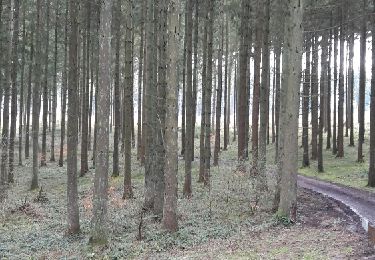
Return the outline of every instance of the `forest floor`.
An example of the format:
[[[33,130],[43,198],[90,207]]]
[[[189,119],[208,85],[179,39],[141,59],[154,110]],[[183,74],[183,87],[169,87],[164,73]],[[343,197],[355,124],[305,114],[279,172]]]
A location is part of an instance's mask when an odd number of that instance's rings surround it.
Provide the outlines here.
[[[137,240],[143,199],[143,169],[134,158],[132,176],[135,199],[122,201],[123,177],[110,178],[109,199],[109,219],[111,232],[109,245],[93,247],[88,244],[92,206],[93,182],[93,169],[84,177],[79,178],[79,194],[81,234],[71,237],[65,236],[66,220],[66,167],[59,168],[56,162],[50,162],[47,167],[40,168],[40,185],[43,190],[41,197],[38,191],[29,191],[32,170],[30,160],[26,160],[23,167],[16,167],[15,177],[16,183],[10,187],[7,199],[0,209],[0,259],[196,259],[357,259],[375,255],[374,247],[368,243],[367,236],[360,224],[359,220],[353,212],[335,201],[304,189],[298,189],[298,221],[293,225],[277,220],[271,211],[275,173],[274,165],[268,167],[268,181],[270,193],[263,194],[260,204],[255,203],[256,192],[253,187],[254,180],[246,173],[237,171],[236,147],[233,143],[229,150],[221,153],[220,167],[212,167],[211,189],[205,189],[197,181],[199,158],[193,164],[193,197],[189,199],[182,199],[182,186],[184,175],[183,160],[179,166],[179,199],[178,203],[179,231],[172,235],[163,231],[159,222],[151,214],[144,217],[142,228],[142,240]],[[268,156],[273,157],[271,149]]]

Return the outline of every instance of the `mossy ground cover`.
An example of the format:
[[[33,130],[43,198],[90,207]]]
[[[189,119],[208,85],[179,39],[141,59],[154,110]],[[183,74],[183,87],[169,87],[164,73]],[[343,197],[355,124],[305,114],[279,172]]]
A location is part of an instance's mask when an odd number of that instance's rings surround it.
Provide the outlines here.
[[[8,197],[0,212],[0,259],[182,259],[306,259],[355,258],[373,253],[367,245],[366,235],[355,225],[356,221],[342,212],[334,202],[303,190],[299,191],[298,222],[294,225],[286,227],[278,222],[271,211],[271,207],[275,180],[275,165],[268,165],[268,176],[269,192],[262,195],[261,203],[256,203],[256,193],[253,188],[253,178],[246,172],[237,171],[236,144],[232,143],[227,151],[221,152],[219,167],[213,167],[211,173],[211,189],[206,188],[197,183],[199,163],[197,158],[193,164],[193,198],[183,199],[182,192],[184,173],[183,162],[180,157],[179,168],[179,198],[178,205],[179,231],[174,234],[167,234],[152,214],[146,214],[142,228],[142,240],[137,240],[143,200],[144,173],[133,152],[133,179],[134,199],[122,201],[123,175],[109,180],[109,210],[108,219],[110,231],[110,240],[107,246],[90,246],[88,242],[90,231],[90,223],[92,208],[93,169],[84,177],[79,178],[79,198],[81,233],[75,236],[66,236],[66,168],[57,166],[57,162],[49,162],[47,167],[40,168],[40,184],[47,199],[44,203],[33,200],[38,196],[39,191],[29,191],[31,176],[31,162],[27,159],[23,167],[16,167],[16,182],[8,191]],[[269,162],[273,161],[273,147],[268,147]],[[199,149],[195,149],[196,158],[199,154]],[[197,146],[200,141],[196,139]]]

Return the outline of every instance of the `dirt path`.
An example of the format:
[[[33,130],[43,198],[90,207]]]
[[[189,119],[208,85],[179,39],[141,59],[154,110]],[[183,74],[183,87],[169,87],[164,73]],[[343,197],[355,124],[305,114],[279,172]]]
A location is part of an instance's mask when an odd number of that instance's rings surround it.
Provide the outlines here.
[[[334,184],[302,176],[298,176],[298,186],[307,189],[323,194],[332,198],[344,204],[349,207],[357,214],[361,217],[362,221],[362,225],[367,232],[369,228],[375,227],[375,194],[370,192],[364,191],[336,184]]]

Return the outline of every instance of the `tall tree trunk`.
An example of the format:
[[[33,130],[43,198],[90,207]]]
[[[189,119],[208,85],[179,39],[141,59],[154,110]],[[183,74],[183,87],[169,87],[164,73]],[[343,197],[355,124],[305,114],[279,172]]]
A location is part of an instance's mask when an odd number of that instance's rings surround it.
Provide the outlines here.
[[[340,69],[339,74],[338,97],[338,118],[337,141],[337,157],[342,158],[340,157],[344,157],[344,135],[343,131],[344,127],[343,117],[344,107],[344,94],[345,96],[344,89],[344,44],[345,40],[344,15],[344,6],[340,7],[340,27],[341,25],[340,32]]]
[[[193,59],[194,64],[193,75],[193,80],[192,97],[193,101],[192,108],[193,109],[192,114],[192,145],[191,143],[192,149],[192,161],[194,161],[195,155],[195,132],[197,107],[197,96],[198,74],[198,69],[199,65],[198,58],[198,54],[199,26],[199,2],[200,1],[196,0],[194,1],[195,7],[194,28],[194,33],[193,40],[194,38],[193,47],[194,52]]]
[[[111,68],[111,46],[110,42],[112,14],[112,0],[106,0],[102,2],[100,17],[99,47],[100,45],[99,58],[99,69],[98,104],[100,108],[97,112],[98,120],[97,131],[97,142],[96,165],[94,181],[93,208],[92,228],[90,241],[93,243],[106,243],[108,234],[107,211],[107,204],[108,196],[107,191],[108,187],[109,141],[109,125],[110,103],[109,96],[111,81],[110,77],[111,73],[110,66]]]
[[[333,126],[332,133],[333,131],[332,138],[332,152],[333,154],[337,154],[337,98],[338,78],[338,66],[337,62],[338,50],[338,28],[334,28],[334,82],[333,91],[334,95],[333,100],[334,101],[333,106]]]
[[[285,49],[283,57],[283,78],[281,100],[280,115],[279,158],[280,190],[280,201],[278,209],[278,215],[285,217],[293,222],[296,220],[297,200],[297,181],[298,159],[298,126],[299,96],[300,76],[302,56],[302,33],[303,1],[299,0],[290,0],[287,5],[286,21],[285,26]]]
[[[328,57],[327,74],[328,80],[327,78],[326,104],[325,108],[326,114],[326,123],[327,137],[326,148],[327,150],[331,149],[332,128],[331,109],[331,104],[332,84],[332,72],[331,68],[332,54],[332,30],[329,31],[328,46]],[[330,21],[331,27],[333,26],[333,22],[332,15]]]
[[[367,30],[366,26],[367,22],[366,7],[366,0],[363,0],[363,14],[361,26],[360,41],[360,76],[359,93],[358,116],[359,123],[358,144],[358,149],[357,162],[364,162],[363,155],[363,148],[365,128],[365,102],[366,80],[366,30]]]
[[[183,56],[182,67],[183,65],[182,72],[182,100],[181,115],[182,113],[181,128],[181,154],[183,157],[185,153],[186,139],[186,65],[187,45],[187,41],[189,29],[187,26],[188,15],[187,10],[188,1],[186,1],[185,8],[185,25],[184,46]]]
[[[223,81],[223,74],[222,70],[223,64],[223,60],[224,38],[224,25],[222,20],[220,23],[220,34],[221,34],[219,38],[220,44],[219,42],[218,59],[218,71],[217,75],[218,79],[217,97],[216,104],[216,120],[215,127],[216,125],[215,137],[214,152],[214,156],[213,165],[216,166],[218,165],[220,148],[221,138],[221,121],[222,103]],[[220,2],[220,8],[219,6],[220,13],[220,17],[224,16],[223,15],[223,3]]]
[[[240,28],[241,38],[240,48],[239,67],[239,82],[237,92],[237,99],[238,103],[236,102],[238,109],[237,108],[238,126],[238,160],[245,160],[247,152],[246,127],[246,117],[248,108],[247,95],[247,82],[246,77],[247,71],[247,67],[249,44],[250,33],[248,28],[249,24],[250,14],[250,4],[247,0],[242,0],[241,29]]]
[[[186,134],[185,143],[185,176],[183,193],[185,197],[190,197],[192,192],[191,183],[192,157],[193,153],[192,140],[192,127],[193,111],[192,104],[193,106],[192,87],[192,42],[193,22],[192,18],[193,8],[193,0],[187,0],[186,7],[186,27],[187,31],[186,34],[187,38],[185,39],[186,45],[186,91],[185,95],[186,105],[186,126],[185,130]]]
[[[78,62],[77,64],[78,57],[78,3],[74,0],[69,0],[69,20],[70,24],[69,43],[69,58],[68,81],[68,100],[69,104],[68,109],[67,148],[67,198],[68,228],[68,232],[73,234],[78,233],[80,229],[79,218],[78,193],[77,180],[77,153],[78,131],[78,116],[79,112],[78,97]]]
[[[318,133],[318,106],[319,98],[318,93],[319,89],[318,84],[319,84],[318,75],[318,66],[319,58],[317,50],[318,46],[318,37],[316,34],[313,36],[312,53],[312,57],[311,88],[311,130],[312,128],[311,135],[311,160],[317,160],[318,154],[318,139],[317,141]]]
[[[163,214],[163,225],[165,229],[171,232],[175,232],[178,228],[177,217],[177,189],[178,184],[177,180],[178,164],[178,141],[178,112],[178,90],[178,77],[176,68],[178,60],[178,14],[179,0],[169,0],[168,17],[168,37],[167,64],[169,64],[167,72],[167,98],[165,130],[165,147],[166,153],[165,170],[165,190]]]
[[[267,188],[266,173],[266,165],[267,139],[269,112],[269,99],[270,89],[269,85],[270,63],[269,36],[270,28],[269,30],[270,16],[270,0],[267,0],[264,4],[263,8],[264,20],[262,23],[263,27],[262,58],[262,66],[260,91],[259,102],[260,100],[259,137],[259,141],[258,145],[259,149],[259,154],[258,163],[257,167],[259,172],[259,179],[258,188],[262,191]]]
[[[371,23],[372,43],[372,59],[371,82],[371,93],[370,116],[370,154],[369,165],[368,182],[368,186],[371,187],[375,187],[375,18],[373,15],[370,19]],[[373,0],[373,10],[375,13],[375,0]]]
[[[229,56],[229,20],[227,14],[225,17],[225,72],[224,81],[225,85],[224,90],[224,145],[223,150],[227,150],[229,140],[229,136],[230,108],[230,71],[229,64],[228,64],[230,59]]]
[[[325,101],[326,95],[323,93],[326,93],[326,87],[328,79],[327,78],[328,65],[327,56],[328,41],[326,33],[322,36],[321,45],[322,50],[321,59],[321,66],[320,89],[320,96],[319,94],[320,99],[319,110],[320,108],[319,115],[319,120],[318,139],[319,137],[318,144],[318,171],[320,172],[324,172],[323,159],[323,133],[324,129],[325,111]]]
[[[19,157],[18,161],[18,165],[21,166],[23,161],[22,156],[22,152],[23,148],[22,144],[23,136],[23,126],[25,122],[23,121],[24,113],[24,90],[25,88],[24,83],[24,79],[25,65],[26,61],[25,56],[26,38],[27,40],[26,33],[26,11],[25,2],[22,6],[22,39],[21,60],[21,69],[20,73],[21,73],[20,87],[20,91],[19,118],[19,132],[18,157]]]
[[[281,43],[276,43],[275,51],[276,61],[276,66],[275,70],[276,78],[276,83],[275,90],[276,88],[275,101],[275,125],[276,129],[275,152],[275,162],[279,161],[278,160],[279,135],[280,117],[280,101],[281,81]]]
[[[18,86],[17,81],[18,59],[18,54],[19,32],[19,18],[20,0],[14,0],[13,18],[13,27],[12,46],[11,61],[12,59],[11,74],[11,81],[12,85],[11,96],[11,123],[10,127],[9,150],[9,164],[8,183],[14,183],[14,150],[16,133],[17,113],[17,104]]]
[[[120,41],[121,35],[121,0],[116,0],[115,3],[116,6],[113,18],[114,28],[114,48],[115,54],[114,77],[114,117],[115,123],[113,144],[114,148],[113,153],[113,169],[112,176],[115,177],[119,176],[119,147],[120,139],[121,123],[120,84],[120,51],[121,45]],[[126,47],[125,52],[129,51],[129,47],[131,53],[131,45]],[[129,73],[128,69],[129,69],[131,74],[131,66],[125,71]],[[130,123],[131,118],[129,118],[129,122],[125,122],[123,124]],[[131,111],[124,112],[130,115]],[[126,82],[126,88],[130,82]],[[127,75],[128,79],[131,75]],[[127,36],[126,41],[129,40]],[[130,66],[132,65],[130,62]],[[128,17],[125,18],[128,19]],[[128,22],[127,25],[128,28]]]
[[[39,123],[40,107],[41,103],[39,91],[42,85],[41,73],[42,71],[41,62],[41,50],[42,46],[41,39],[42,34],[41,32],[42,22],[43,16],[42,18],[41,11],[42,5],[41,0],[37,0],[37,4],[36,8],[37,10],[36,35],[36,39],[35,73],[35,81],[33,91],[33,97],[32,120],[32,127],[33,149],[33,174],[31,184],[31,189],[33,190],[38,188],[39,158]]]
[[[56,120],[57,98],[57,74],[58,52],[58,36],[59,14],[59,10],[60,6],[58,1],[56,1],[55,12],[55,17],[54,46],[54,72],[53,79],[52,100],[52,123],[51,144],[51,156],[50,161],[54,162],[55,160],[55,142]]]
[[[137,159],[141,161],[142,139],[142,120],[144,120],[142,116],[142,111],[143,113],[142,106],[142,89],[143,77],[144,77],[143,73],[144,51],[144,27],[145,5],[145,0],[142,0],[142,6],[140,24],[140,39],[139,56],[138,83],[138,113],[137,134]]]
[[[64,43],[64,60],[62,73],[61,94],[61,127],[60,142],[59,165],[61,167],[63,167],[64,161],[64,144],[65,140],[66,120],[66,110],[67,88],[67,84],[68,70],[67,66],[68,60],[68,22],[69,0],[66,0],[65,20]]]
[[[49,41],[50,19],[50,0],[47,0],[45,6],[46,4],[46,18],[45,16],[46,22],[45,33],[44,37],[45,41],[44,46],[45,50],[44,57],[45,58],[44,63],[44,68],[43,91],[43,117],[42,138],[42,144],[41,159],[41,163],[40,161],[41,166],[46,166],[46,154],[47,146],[46,142],[48,123],[48,88],[48,75],[49,53]]]
[[[208,39],[208,1],[205,1],[203,7],[204,19],[204,28],[203,41],[202,74],[202,87],[201,85],[202,91],[201,102],[202,106],[201,110],[200,139],[200,156],[199,177],[198,182],[204,182],[205,168],[205,122],[206,106],[205,101],[206,103],[206,96],[207,86],[206,88],[207,80],[207,51],[208,45],[207,47]]]
[[[32,87],[32,79],[34,64],[34,29],[35,27],[32,23],[31,29],[32,27],[32,31],[30,35],[30,52],[28,70],[28,80],[26,104],[26,116],[25,137],[25,158],[27,159],[29,158],[30,148],[30,115],[31,109]],[[33,83],[36,84],[36,82]]]
[[[207,69],[205,105],[205,153],[204,151],[205,157],[205,165],[204,182],[204,186],[210,187],[210,172],[211,150],[211,144],[210,140],[211,134],[211,123],[210,119],[211,115],[211,106],[212,86],[213,54],[213,34],[214,12],[214,0],[208,0],[208,31],[207,54]]]
[[[354,117],[353,119],[354,111],[354,103],[353,105],[354,97],[354,71],[353,67],[354,51],[354,23],[352,22],[350,26],[351,30],[349,37],[348,43],[349,47],[349,55],[348,84],[350,100],[349,99],[350,105],[350,117],[349,115],[350,121],[350,131],[349,146],[354,147]]]
[[[126,21],[125,23],[126,27],[125,38],[126,36],[125,47],[125,72],[124,103],[124,122],[125,126],[124,137],[124,153],[125,157],[124,176],[124,188],[123,199],[128,199],[133,197],[132,185],[131,180],[131,108],[133,104],[133,76],[132,72],[133,60],[131,46],[132,48],[132,21],[133,17],[132,6],[132,0],[126,0],[126,13],[125,17]]]
[[[303,102],[302,111],[302,138],[303,154],[302,167],[309,167],[310,163],[309,158],[309,112],[310,100],[309,95],[310,97],[311,76],[310,72],[311,56],[311,36],[307,35],[305,39],[306,57],[306,67],[304,75],[303,93],[303,97],[302,102]]]
[[[252,170],[256,172],[258,165],[258,155],[259,133],[259,111],[260,95],[261,73],[262,46],[263,32],[263,19],[264,14],[263,7],[263,1],[259,0],[257,2],[257,15],[255,29],[256,27],[255,37],[256,37],[254,50],[255,54],[254,61],[254,81],[253,92],[252,115],[252,132],[251,130],[252,138]]]

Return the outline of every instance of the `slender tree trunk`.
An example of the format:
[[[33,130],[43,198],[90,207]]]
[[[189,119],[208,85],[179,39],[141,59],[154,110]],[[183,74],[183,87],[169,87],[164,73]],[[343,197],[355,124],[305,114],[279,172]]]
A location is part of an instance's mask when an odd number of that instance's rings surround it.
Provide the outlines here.
[[[281,77],[281,50],[280,43],[277,43],[275,50],[276,60],[276,67],[275,72],[276,76],[276,85],[275,90],[276,88],[275,101],[275,125],[276,129],[275,152],[275,162],[279,161],[278,160],[279,135],[280,117],[280,105]]]
[[[41,32],[42,23],[43,17],[42,19],[41,11],[42,5],[41,0],[37,0],[37,4],[36,7],[37,11],[36,33],[36,39],[35,74],[35,78],[33,92],[33,97],[32,120],[32,127],[33,149],[33,174],[31,184],[31,189],[33,190],[38,188],[39,158],[39,123],[40,107],[41,103],[39,91],[42,85],[41,73],[42,71],[41,62],[41,47],[42,49],[41,37],[42,33]]]
[[[344,101],[344,94],[345,96],[344,89],[344,45],[345,39],[344,16],[344,7],[343,5],[340,9],[340,21],[341,25],[340,32],[340,69],[339,73],[338,98],[338,118],[337,141],[337,157],[342,158],[340,157],[344,157],[344,135],[343,131],[344,125],[343,119]]]
[[[25,87],[24,84],[24,80],[25,62],[26,64],[25,58],[26,36],[26,10],[25,3],[23,3],[22,8],[22,40],[21,61],[21,69],[20,73],[21,73],[20,87],[20,91],[19,118],[19,132],[18,157],[19,157],[18,161],[18,165],[22,167],[22,152],[23,148],[22,144],[23,136],[23,126],[25,122],[23,121],[24,113],[24,91]]]
[[[186,43],[186,91],[185,95],[186,105],[186,126],[185,130],[186,134],[185,143],[185,177],[183,193],[185,197],[190,197],[192,193],[191,182],[192,158],[193,153],[192,140],[192,127],[193,111],[192,82],[192,46],[192,42],[193,22],[192,18],[193,8],[193,0],[187,0],[186,7],[186,19],[186,27],[187,31],[186,35],[187,37],[185,41]]]
[[[247,82],[246,78],[247,70],[247,66],[249,45],[249,30],[248,26],[250,17],[250,4],[247,0],[242,0],[241,28],[240,30],[241,36],[240,54],[239,61],[239,83],[237,91],[237,96],[238,98],[236,103],[238,107],[237,111],[238,123],[238,159],[242,161],[246,159],[247,150],[246,129],[246,117],[248,108],[247,95]]]
[[[322,51],[321,58],[321,67],[320,90],[320,96],[319,94],[320,99],[319,112],[319,125],[318,134],[319,138],[318,143],[318,171],[320,172],[324,172],[323,159],[323,136],[324,126],[325,98],[327,97],[323,94],[327,92],[325,91],[327,83],[327,77],[328,65],[327,56],[328,41],[327,36],[325,33],[322,37],[321,44]]]
[[[225,72],[224,79],[224,145],[223,150],[226,151],[227,149],[229,137],[228,136],[229,132],[228,119],[229,119],[228,114],[228,104],[230,101],[229,97],[228,99],[228,94],[230,97],[230,92],[228,88],[228,70],[229,50],[229,42],[228,31],[229,23],[227,15],[225,15],[225,63],[224,74]]]
[[[14,0],[13,19],[13,25],[12,48],[12,52],[11,57],[12,61],[11,72],[11,81],[12,85],[11,96],[11,123],[10,127],[9,150],[9,165],[8,182],[13,184],[14,180],[14,150],[16,133],[17,113],[17,104],[18,86],[17,81],[18,59],[19,27],[19,20],[20,0]]]
[[[223,81],[223,74],[222,70],[223,64],[223,60],[224,38],[224,26],[223,22],[224,21],[220,22],[220,41],[218,53],[218,72],[217,74],[218,78],[218,82],[216,106],[216,125],[215,123],[216,128],[215,135],[214,156],[213,165],[216,166],[218,165],[220,148],[221,138],[221,121],[222,103]],[[224,16],[223,15],[223,3],[220,3],[220,17]]]
[[[353,67],[354,51],[354,23],[352,22],[350,27],[351,29],[348,42],[349,46],[349,67],[348,84],[350,99],[350,117],[349,115],[350,121],[350,135],[349,146],[354,147],[354,117],[353,119],[354,111],[354,103],[353,105],[354,97],[354,71]]]
[[[91,236],[90,241],[93,243],[106,243],[108,234],[107,211],[107,203],[108,197],[107,190],[108,186],[109,136],[109,126],[110,102],[108,94],[110,92],[111,58],[111,47],[110,40],[112,13],[112,0],[106,0],[102,2],[100,17],[99,47],[100,45],[99,58],[99,76],[98,97],[97,95],[99,111],[97,111],[98,121],[97,132],[98,130],[96,161],[96,165],[94,181],[93,212]]]
[[[258,187],[260,191],[264,191],[267,187],[266,172],[267,139],[269,112],[269,96],[270,92],[269,81],[270,56],[269,45],[269,36],[270,28],[269,30],[270,16],[270,0],[266,0],[263,7],[264,21],[262,21],[263,28],[262,59],[262,70],[261,75],[262,79],[260,87],[260,93],[259,98],[260,103],[259,134],[259,141],[258,145],[259,149],[259,154],[258,163],[257,167],[259,171],[259,180]]]
[[[197,99],[198,71],[198,54],[199,26],[199,2],[200,1],[196,0],[194,1],[195,7],[194,28],[194,34],[193,39],[194,37],[193,48],[194,52],[193,59],[194,62],[193,77],[192,100],[193,98],[192,110],[193,108],[192,115],[192,145],[191,143],[192,149],[192,161],[194,161],[195,155],[195,132],[197,107]]]
[[[165,147],[166,153],[165,170],[165,191],[163,213],[163,225],[165,229],[171,232],[175,232],[178,228],[177,217],[177,189],[178,184],[177,180],[178,164],[178,141],[178,113],[175,112],[178,110],[178,88],[176,87],[178,84],[178,77],[176,68],[178,60],[178,12],[179,0],[169,0],[168,25],[168,36],[167,64],[169,64],[167,74],[167,97],[165,132]]]
[[[66,110],[67,88],[67,78],[68,70],[67,66],[68,60],[68,22],[69,24],[68,18],[69,4],[68,0],[66,0],[65,22],[64,43],[64,60],[62,73],[61,94],[62,95],[61,100],[62,104],[61,105],[61,128],[60,143],[59,164],[60,167],[63,167],[64,161],[64,144],[65,140],[66,120]]]
[[[126,30],[125,35],[126,39],[125,44],[125,73],[124,104],[124,122],[125,126],[124,137],[124,153],[125,157],[124,176],[124,188],[123,199],[128,199],[133,197],[132,185],[131,178],[131,108],[133,104],[133,79],[132,68],[133,64],[132,49],[132,21],[133,17],[132,6],[132,0],[126,0],[126,12],[125,19]]]
[[[263,1],[258,0],[257,5],[257,18],[255,27],[256,29],[256,37],[254,50],[255,54],[254,61],[254,83],[253,92],[252,115],[252,133],[251,131],[252,137],[252,170],[257,172],[258,162],[258,155],[259,133],[259,111],[260,95],[261,73],[262,44],[263,34],[263,25],[264,21]],[[265,129],[262,130],[265,131]]]
[[[318,139],[317,141],[319,127],[318,116],[319,97],[318,94],[319,89],[318,84],[319,84],[318,75],[318,66],[319,58],[317,48],[318,50],[318,39],[317,35],[313,35],[312,53],[312,57],[311,88],[311,130],[312,128],[311,135],[311,160],[317,160],[318,154]]]
[[[309,167],[310,163],[309,158],[309,110],[310,102],[309,95],[310,97],[311,76],[310,72],[311,56],[311,36],[307,35],[305,40],[306,56],[306,67],[304,75],[303,93],[303,97],[302,102],[303,102],[302,111],[302,138],[303,154],[302,167]]]
[[[144,48],[144,24],[145,0],[142,0],[141,20],[140,21],[140,37],[139,58],[138,79],[138,113],[137,134],[137,159],[139,160],[141,159],[142,141],[142,120],[144,120],[142,117],[142,85],[144,74],[143,76]]]
[[[367,22],[366,9],[366,0],[363,0],[363,14],[361,26],[360,41],[360,76],[359,93],[358,116],[359,123],[358,144],[358,151],[357,162],[364,162],[363,149],[364,138],[365,128],[365,102],[366,80],[366,30],[367,30],[366,26]]]
[[[68,81],[68,100],[69,104],[68,109],[67,147],[67,196],[68,200],[67,204],[68,222],[68,232],[73,234],[78,233],[80,229],[79,218],[78,193],[77,180],[77,153],[78,131],[78,116],[79,112],[78,97],[78,65],[77,61],[78,57],[78,3],[74,0],[69,0],[69,20],[70,24],[69,41],[69,58]]]
[[[208,19],[208,31],[207,54],[207,73],[206,84],[205,117],[205,165],[204,182],[204,186],[210,187],[210,172],[211,150],[211,144],[210,140],[211,134],[211,123],[210,119],[211,115],[211,106],[212,86],[213,54],[213,34],[214,12],[214,0],[208,0],[208,10],[209,14]]]
[[[206,120],[205,122],[206,112],[206,96],[207,86],[206,88],[207,80],[207,51],[208,45],[207,47],[208,39],[208,1],[205,1],[203,7],[203,12],[205,17],[204,26],[203,42],[202,75],[202,96],[201,100],[202,106],[201,110],[200,139],[200,158],[199,177],[198,182],[204,182],[205,168],[205,126]]]
[[[183,83],[182,92],[182,103],[181,112],[182,116],[181,127],[181,154],[185,159],[184,153],[185,155],[186,137],[186,69],[187,41],[189,29],[187,26],[188,15],[187,10],[188,1],[186,1],[185,9],[185,28],[184,45],[183,60],[182,79]]]
[[[26,116],[25,137],[25,158],[27,159],[29,158],[30,148],[30,123],[31,103],[31,98],[33,94],[32,91],[32,79],[34,63],[34,28],[35,28],[32,24],[32,31],[30,35],[30,52],[28,70],[28,80],[26,106]],[[33,83],[36,84],[36,82]]]
[[[52,123],[51,144],[51,156],[50,161],[54,162],[55,160],[55,142],[56,120],[57,98],[57,74],[58,52],[58,36],[59,14],[59,9],[60,7],[58,1],[56,1],[55,14],[55,24],[54,39],[55,39],[54,46],[54,72],[53,79],[52,100]]]
[[[368,186],[371,187],[375,187],[375,37],[375,18],[373,15],[370,19],[371,23],[372,43],[372,59],[371,82],[371,94],[370,117],[370,154],[369,165],[368,182]],[[373,0],[373,10],[375,13],[375,0]]]
[[[45,39],[44,48],[45,48],[44,59],[45,57],[44,64],[44,68],[43,91],[43,117],[42,140],[42,144],[41,163],[40,161],[41,166],[46,166],[46,159],[47,145],[46,141],[48,124],[48,75],[49,53],[49,46],[50,14],[50,0],[46,0],[46,23],[44,39]]]
[[[337,154],[337,97],[338,77],[338,69],[337,71],[338,66],[337,62],[338,52],[338,29],[334,27],[334,82],[333,91],[334,95],[333,100],[334,101],[333,106],[333,127],[332,132],[333,130],[332,139],[332,152],[333,154]]]
[[[328,76],[327,83],[327,89],[326,94],[327,92],[326,101],[326,123],[327,137],[326,148],[327,150],[331,149],[332,128],[331,109],[331,103],[332,83],[332,72],[331,68],[332,54],[332,30],[329,31],[328,46],[328,53],[327,78]],[[332,14],[331,16],[330,23],[332,27],[333,25]]]
[[[113,156],[113,169],[112,176],[115,177],[119,176],[119,147],[120,139],[121,123],[120,84],[120,51],[121,45],[120,41],[121,35],[121,0],[116,0],[115,3],[116,6],[115,11],[113,18],[114,26],[114,47],[115,55],[114,78],[114,118],[115,122],[114,133],[114,138],[113,143],[114,147]],[[131,46],[126,46],[125,52],[129,51],[129,47],[131,53]],[[130,123],[131,118],[128,118],[129,122],[125,122],[123,124]],[[130,69],[131,74],[131,67],[127,68],[126,72],[130,72],[127,70]],[[131,111],[124,112],[130,115]],[[126,88],[130,82],[126,82]],[[127,75],[128,78],[132,75]],[[128,19],[128,17],[125,18]],[[127,25],[128,28],[128,22]],[[129,88],[126,89],[129,90]]]

